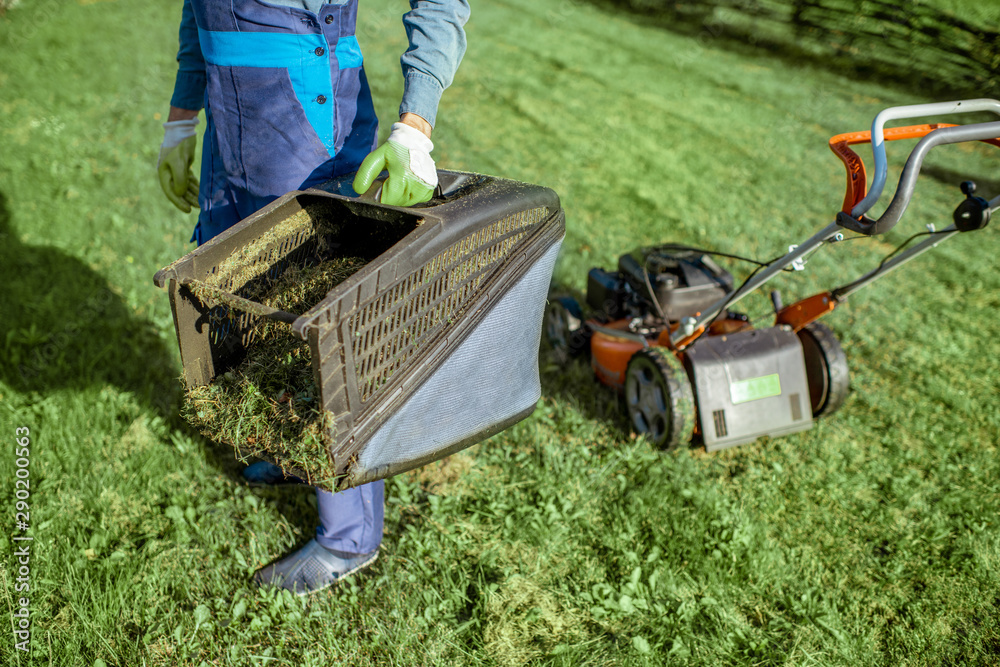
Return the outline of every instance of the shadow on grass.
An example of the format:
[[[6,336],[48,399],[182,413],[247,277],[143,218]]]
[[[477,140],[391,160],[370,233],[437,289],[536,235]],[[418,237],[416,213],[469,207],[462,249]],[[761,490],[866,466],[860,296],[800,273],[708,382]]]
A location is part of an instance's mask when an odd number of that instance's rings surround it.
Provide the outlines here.
[[[55,389],[78,388],[107,383],[134,393],[165,416],[177,404],[179,388],[171,356],[153,325],[137,317],[101,275],[76,258],[54,247],[23,245],[13,231],[6,197],[0,192],[0,280],[4,293],[4,316],[0,321],[0,348],[4,362],[0,367],[0,379],[20,391],[46,393]]]
[[[598,380],[592,367],[588,341],[585,346],[589,349],[568,359],[562,358],[554,349],[548,340],[543,326],[539,352],[539,364],[542,395],[572,407],[588,419],[602,422],[625,438],[634,433],[633,425],[629,416],[623,393],[603,384]],[[553,282],[550,289],[550,300],[555,296],[570,296],[582,304],[586,301],[585,295],[580,291],[558,282]],[[697,433],[684,447],[695,449],[704,448],[704,442]]]
[[[539,355],[539,364],[542,395],[572,406],[588,419],[599,420],[624,434],[630,433],[630,426],[621,394],[598,381],[592,368],[589,351],[565,359],[555,352],[547,337],[543,326]],[[584,293],[554,281],[550,289],[550,295],[569,296],[581,304],[586,302]]]
[[[164,419],[170,427],[206,444],[206,450],[215,467],[238,479],[242,465],[235,461],[230,447],[207,442],[178,416],[182,390],[173,356],[154,324],[137,316],[101,275],[77,258],[55,247],[24,245],[14,232],[6,196],[0,191],[0,284],[3,290],[2,313],[0,320],[0,381],[21,392],[43,394],[62,389],[81,389],[106,383],[130,393]]]
[[[565,361],[559,360],[543,336],[539,358],[542,395],[573,407],[588,419],[602,421],[608,426],[627,435],[631,428],[626,412],[624,400],[620,394],[613,389],[599,382],[590,366],[590,355],[583,355]]]

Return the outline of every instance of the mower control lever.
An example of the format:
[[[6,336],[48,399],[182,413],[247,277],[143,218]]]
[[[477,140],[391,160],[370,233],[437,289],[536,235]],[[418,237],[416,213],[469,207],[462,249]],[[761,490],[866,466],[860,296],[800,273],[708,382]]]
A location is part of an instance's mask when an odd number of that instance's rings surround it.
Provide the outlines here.
[[[897,188],[892,200],[882,216],[875,221],[843,211],[837,214],[837,224],[846,229],[867,235],[878,235],[887,232],[894,227],[905,211],[914,192],[917,178],[927,153],[936,146],[971,141],[985,141],[996,145],[1000,145],[996,137],[1000,137],[1000,120],[995,122],[936,128],[925,135],[910,154],[899,180]],[[852,211],[856,211],[864,204],[863,200]]]
[[[888,165],[884,143],[883,129],[886,121],[958,113],[967,113],[981,111],[990,111],[1000,116],[1000,101],[987,98],[924,104],[908,105],[887,108],[880,112],[873,121],[871,129],[871,140],[875,165],[875,172],[870,192],[849,213],[857,220],[874,205],[882,194],[886,181]]]

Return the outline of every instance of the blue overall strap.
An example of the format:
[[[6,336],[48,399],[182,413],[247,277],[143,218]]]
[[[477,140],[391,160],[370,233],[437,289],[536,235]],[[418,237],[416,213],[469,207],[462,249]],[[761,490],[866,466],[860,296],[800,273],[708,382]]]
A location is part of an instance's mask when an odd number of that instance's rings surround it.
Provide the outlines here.
[[[208,103],[215,105],[220,129],[235,114],[240,124],[247,124],[248,118],[294,133],[294,123],[277,101],[269,106],[259,101],[279,92],[274,86],[290,86],[326,157],[333,157],[350,141],[355,150],[370,150],[378,126],[366,81],[362,71],[363,57],[355,35],[357,0],[347,0],[341,4],[322,4],[318,15],[300,7],[278,6],[253,0],[189,0],[197,23],[197,34],[209,79]],[[245,106],[241,98],[249,98],[255,108],[246,117],[236,108],[230,114],[222,110],[228,105]],[[211,81],[213,69],[221,78],[214,87]]]
[[[195,235],[202,243],[289,191],[306,188],[355,170],[375,144],[378,127],[355,33],[357,0],[347,0],[342,4],[322,4],[319,15],[298,7],[284,7],[255,0],[188,0],[195,20],[206,76],[206,103],[208,118],[200,197],[201,213]]]
[[[292,87],[311,125],[331,156],[335,155],[334,115],[324,103],[316,104],[319,99],[334,103],[334,92],[331,77],[331,63],[326,53],[328,46],[323,34],[296,34],[265,32],[238,32],[208,31],[199,28],[199,38],[206,64],[226,67],[287,68]],[[360,49],[354,36],[338,40],[337,51],[343,50],[351,67],[359,67],[361,63]]]

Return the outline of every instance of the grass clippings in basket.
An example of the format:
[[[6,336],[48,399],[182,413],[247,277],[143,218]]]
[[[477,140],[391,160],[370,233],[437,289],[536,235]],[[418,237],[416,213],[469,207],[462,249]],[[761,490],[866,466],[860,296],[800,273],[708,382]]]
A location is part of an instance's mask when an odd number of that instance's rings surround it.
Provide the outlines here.
[[[183,414],[188,421],[211,439],[232,444],[239,459],[260,456],[273,460],[281,467],[304,472],[309,483],[330,487],[334,472],[328,455],[325,432],[329,424],[319,404],[318,390],[315,384],[309,345],[291,332],[290,325],[261,318],[255,327],[249,353],[240,365],[216,378],[212,383],[187,390]],[[325,261],[313,266],[289,268],[257,301],[269,307],[301,315],[325,297],[328,291],[364,266],[366,262],[363,258],[349,257]]]

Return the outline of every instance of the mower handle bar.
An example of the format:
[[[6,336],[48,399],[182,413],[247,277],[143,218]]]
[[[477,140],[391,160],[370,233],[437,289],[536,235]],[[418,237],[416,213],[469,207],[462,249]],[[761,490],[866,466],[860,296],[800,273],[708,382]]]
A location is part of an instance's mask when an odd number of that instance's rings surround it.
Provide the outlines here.
[[[888,170],[888,164],[884,142],[883,130],[886,122],[893,120],[958,113],[968,113],[980,111],[990,111],[1000,116],[1000,101],[987,98],[978,99],[899,106],[885,109],[875,116],[871,130],[871,139],[875,168],[872,185],[868,193],[850,212],[851,217],[858,219],[874,205],[882,194],[886,181]]]
[[[852,231],[867,235],[877,235],[885,233],[892,229],[904,213],[914,192],[918,175],[927,154],[932,148],[942,145],[973,141],[985,141],[1000,137],[1000,121],[940,128],[927,133],[911,152],[904,167],[894,196],[884,213],[876,220],[869,220],[861,216],[855,216],[854,212],[864,204],[864,200],[855,207],[850,215],[842,211],[837,216],[837,224]],[[1000,110],[1000,102],[989,100],[995,103]]]

